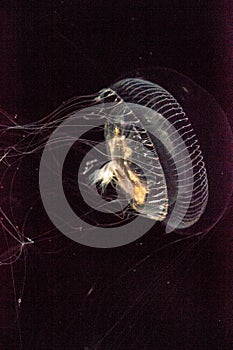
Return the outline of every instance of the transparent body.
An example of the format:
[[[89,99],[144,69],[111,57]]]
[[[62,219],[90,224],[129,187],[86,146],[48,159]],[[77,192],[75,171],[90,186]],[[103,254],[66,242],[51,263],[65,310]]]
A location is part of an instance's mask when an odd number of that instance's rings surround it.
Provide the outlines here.
[[[2,111],[1,142],[1,158],[2,176],[1,180],[4,202],[1,207],[3,227],[10,236],[9,248],[3,249],[1,263],[8,264],[18,259],[24,247],[34,241],[35,236],[44,235],[43,231],[30,236],[30,226],[36,211],[41,211],[40,195],[37,188],[36,206],[30,198],[30,191],[21,184],[33,182],[33,188],[38,187],[38,172],[41,153],[44,149],[52,132],[70,116],[80,113],[77,125],[82,135],[83,121],[88,123],[90,131],[83,134],[77,143],[74,142],[72,161],[68,165],[69,171],[65,162],[63,183],[73,209],[78,210],[81,218],[91,224],[93,232],[100,227],[118,227],[140,216],[154,223],[158,221],[165,224],[166,232],[174,232],[184,235],[196,235],[208,232],[223,216],[232,194],[232,134],[224,113],[212,96],[188,78],[174,71],[165,69],[157,69],[148,71],[130,73],[109,87],[89,96],[74,98],[64,103],[51,114],[35,123],[22,124]],[[70,139],[70,135],[61,135],[51,146],[59,152],[60,140],[64,144]],[[25,205],[20,207],[20,214],[14,196],[16,189],[21,195]],[[87,153],[101,142],[105,142],[104,147],[88,157],[82,162]],[[58,200],[57,188],[50,187],[50,191],[54,197],[54,203]],[[94,106],[96,112],[88,115],[80,112]],[[101,121],[97,131],[91,128],[93,120]],[[36,165],[32,175],[28,168],[34,158]],[[101,153],[105,162],[102,167],[97,163]],[[114,212],[108,209],[108,203],[116,205]],[[11,191],[7,186],[5,181],[11,177]],[[121,190],[126,199],[116,194],[117,190]],[[85,232],[84,225],[74,228]],[[87,205],[83,201],[85,194],[89,201]],[[111,108],[106,108],[111,103]]]
[[[3,282],[7,288],[7,293],[3,297],[6,303],[0,325],[18,325],[20,331],[20,309],[23,304],[28,270],[34,277],[34,267],[38,259],[31,260],[31,255],[49,260],[56,255],[59,261],[59,253],[65,256],[69,246],[70,257],[77,267],[77,256],[85,257],[85,268],[90,264],[84,247],[68,240],[50,220],[44,208],[39,188],[39,170],[44,149],[48,147],[51,151],[51,161],[46,164],[53,176],[45,191],[51,195],[53,205],[59,203],[60,195],[56,185],[58,157],[64,145],[73,142],[64,163],[61,185],[69,205],[81,220],[76,226],[73,221],[63,222],[64,207],[56,212],[62,224],[77,235],[83,236],[83,243],[90,233],[109,236],[109,230],[116,230],[116,235],[121,241],[116,242],[115,247],[139,240],[126,248],[122,246],[121,256],[128,257],[137,257],[119,278],[119,281],[143,266],[142,277],[144,282],[146,266],[152,267],[150,257],[162,249],[182,241],[174,257],[161,253],[153,264],[153,270],[162,280],[161,284],[167,287],[174,278],[173,267],[179,265],[182,272],[178,279],[183,277],[183,267],[199,255],[199,242],[218,222],[227,210],[232,193],[232,133],[225,114],[214,98],[188,78],[174,71],[165,69],[128,73],[114,84],[90,96],[75,97],[64,103],[53,112],[35,123],[22,123],[17,116],[13,117],[1,110],[0,143],[1,156],[0,160],[1,178],[0,219],[2,235],[0,255],[1,270],[6,272]],[[78,141],[72,132],[65,133],[61,130],[51,142],[50,135],[70,117],[70,129],[78,129],[81,135]],[[191,240],[191,247],[197,244],[195,254],[186,249],[186,240]],[[102,252],[90,249],[88,253],[95,254],[102,263]],[[94,291],[95,284],[86,293],[87,298]],[[106,300],[100,288],[99,292],[105,306]],[[112,263],[112,250],[106,264]],[[162,269],[160,259],[166,259],[162,262],[166,268]],[[150,298],[155,299],[154,288]],[[118,263],[118,253],[114,259]],[[97,121],[99,127],[93,127]],[[141,248],[144,253],[141,259]],[[164,232],[174,232],[168,235]]]

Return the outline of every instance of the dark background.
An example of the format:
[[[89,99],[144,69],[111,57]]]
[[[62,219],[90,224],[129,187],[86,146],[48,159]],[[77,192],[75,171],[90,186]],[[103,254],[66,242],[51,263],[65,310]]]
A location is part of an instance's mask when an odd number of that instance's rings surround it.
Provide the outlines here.
[[[121,248],[106,250],[91,249],[70,241],[58,233],[56,239],[35,240],[35,245],[27,251],[26,259],[2,269],[1,280],[3,285],[9,287],[1,299],[1,328],[2,338],[1,349],[38,349],[42,350],[59,349],[77,350],[100,349],[149,349],[153,350],[182,349],[228,350],[232,348],[233,293],[232,248],[232,213],[229,208],[221,222],[204,239],[196,238],[174,244],[161,240],[151,232],[138,241]],[[2,1],[0,7],[0,103],[2,108],[12,115],[17,114],[19,123],[39,120],[70,97],[92,93],[110,84],[121,75],[138,68],[162,66],[172,68],[187,75],[211,93],[231,118],[232,114],[232,48],[231,5],[225,1],[93,1],[84,0],[80,1],[63,0],[59,1]],[[34,226],[43,232],[48,228],[40,220],[40,213],[35,213]],[[20,309],[15,304],[18,294],[23,296]],[[22,270],[26,260],[26,273]]]

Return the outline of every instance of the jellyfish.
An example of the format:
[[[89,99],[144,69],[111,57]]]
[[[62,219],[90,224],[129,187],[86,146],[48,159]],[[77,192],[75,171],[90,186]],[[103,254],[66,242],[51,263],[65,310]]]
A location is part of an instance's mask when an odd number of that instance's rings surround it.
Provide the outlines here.
[[[146,70],[136,70],[121,77],[107,87],[89,96],[75,97],[64,103],[50,114],[37,122],[20,125],[17,120],[2,112],[2,122],[0,127],[1,141],[1,196],[0,219],[4,238],[0,253],[0,265],[24,264],[24,276],[15,288],[15,281],[12,273],[16,314],[17,319],[24,292],[27,255],[29,250],[36,244],[43,252],[43,243],[46,252],[62,251],[64,243],[57,230],[79,244],[97,248],[113,248],[132,243],[146,234],[158,236],[158,240],[151,239],[154,253],[172,242],[179,242],[197,236],[203,237],[213,229],[221,219],[228,208],[233,191],[232,180],[232,132],[225,113],[213,97],[189,78],[171,69],[158,68]],[[145,262],[150,255],[146,255],[137,265]],[[8,312],[12,318],[12,305]],[[50,230],[49,218],[53,225]]]
[[[175,232],[180,235],[191,236],[208,232],[223,216],[232,193],[232,134],[225,114],[213,97],[189,78],[170,69],[158,69],[132,72],[91,97],[73,99],[54,112],[54,116],[62,121],[50,137],[45,146],[40,165],[40,187],[43,204],[51,220],[63,232],[65,222],[70,222],[65,234],[83,244],[98,247],[113,247],[129,243],[138,238],[152,227],[156,221],[165,226],[165,233]],[[63,189],[61,175],[54,183],[54,174],[57,170],[58,163],[63,167],[67,153],[78,137],[86,142],[86,134],[96,128],[101,128],[102,140],[88,141],[91,148],[80,162],[78,182],[82,199],[99,215],[103,212],[121,217],[122,223],[121,227],[92,227],[87,222],[82,226],[76,219],[67,202]],[[56,185],[57,191],[62,199],[59,203],[49,198],[47,188]],[[102,196],[110,186],[116,191],[114,199],[108,196],[107,200]],[[59,143],[59,153],[61,157],[54,162],[52,148]],[[55,166],[50,177],[44,167],[48,163]],[[77,235],[77,227],[83,232]],[[126,222],[133,217],[134,221]],[[124,213],[122,218],[120,212]]]
[[[217,224],[227,209],[232,193],[232,132],[225,113],[213,97],[189,78],[173,70],[164,68],[131,71],[108,86],[89,96],[75,97],[65,102],[50,114],[37,122],[21,125],[4,112],[5,125],[1,125],[1,165],[3,169],[1,181],[5,203],[9,203],[12,213],[8,213],[2,202],[1,211],[2,221],[15,243],[14,249],[19,249],[19,257],[26,242],[35,240],[29,235],[25,236],[22,232],[26,232],[26,224],[33,220],[33,203],[28,203],[20,220],[13,189],[22,188],[22,179],[34,180],[26,171],[29,163],[28,156],[36,165],[35,180],[32,186],[37,186],[40,197],[37,210],[43,210],[56,229],[75,241],[88,246],[105,248],[125,245],[138,239],[154,227],[153,232],[173,233],[179,237],[190,237],[207,233]],[[10,189],[8,190],[5,173],[12,179]],[[11,261],[18,260],[8,254]],[[39,170],[39,183],[35,185],[38,174]],[[18,227],[21,221],[24,228]],[[9,201],[6,197],[10,193]]]

